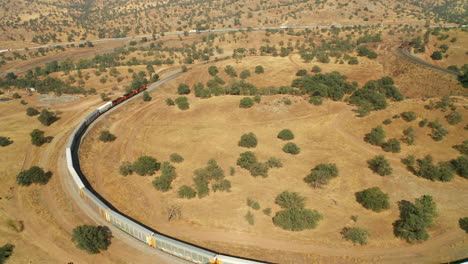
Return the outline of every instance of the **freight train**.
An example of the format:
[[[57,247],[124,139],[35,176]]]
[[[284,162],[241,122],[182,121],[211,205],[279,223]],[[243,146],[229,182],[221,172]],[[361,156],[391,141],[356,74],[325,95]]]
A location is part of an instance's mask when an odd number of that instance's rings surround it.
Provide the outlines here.
[[[400,48],[403,48],[414,45],[416,43],[412,42],[404,42],[406,43],[402,43],[400,46]]]
[[[77,127],[72,134],[66,147],[66,157],[67,167],[76,189],[82,199],[86,203],[106,221],[139,241],[159,250],[193,263],[210,264],[259,264],[263,262],[225,255],[190,244],[167,236],[154,231],[131,219],[119,213],[91,191],[91,188],[85,185],[86,180],[79,167],[78,151],[84,134],[91,123],[101,115],[117,105],[131,98],[147,89],[147,86],[143,86],[99,107],[88,115]]]

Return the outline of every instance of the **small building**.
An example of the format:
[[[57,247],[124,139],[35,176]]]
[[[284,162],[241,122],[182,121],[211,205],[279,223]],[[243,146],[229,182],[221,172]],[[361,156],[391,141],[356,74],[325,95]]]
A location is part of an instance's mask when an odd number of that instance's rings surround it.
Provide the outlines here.
[[[36,89],[31,87],[32,88],[27,88],[25,89],[29,92],[37,92],[37,90]]]

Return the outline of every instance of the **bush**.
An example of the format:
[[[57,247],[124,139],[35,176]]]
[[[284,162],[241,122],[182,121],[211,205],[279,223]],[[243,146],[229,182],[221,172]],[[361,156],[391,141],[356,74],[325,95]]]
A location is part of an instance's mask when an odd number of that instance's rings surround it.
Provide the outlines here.
[[[271,212],[271,208],[266,208],[262,211],[265,215],[270,216]]]
[[[468,179],[468,156],[464,155],[466,156],[459,156],[458,158],[451,161],[451,164],[454,170],[455,170],[457,174],[466,179]]]
[[[403,112],[400,114],[403,119],[407,122],[409,122],[413,121],[417,119],[416,113],[412,111],[408,112]]]
[[[179,198],[184,198],[191,199],[195,197],[196,195],[196,191],[191,187],[187,185],[184,185],[179,188],[178,195]]]
[[[400,143],[397,138],[393,138],[391,139],[390,139],[386,142],[382,144],[382,149],[387,152],[398,153],[402,150],[401,149]]]
[[[163,162],[161,166],[161,172],[162,170],[161,176],[157,177],[153,180],[153,186],[157,189],[161,191],[165,192],[171,189],[171,184],[174,179],[175,179],[176,175],[175,168],[168,162]]]
[[[26,114],[29,116],[34,116],[39,114],[40,112],[36,109],[32,107],[30,107],[26,109]]]
[[[152,99],[152,98],[147,91],[144,91],[143,94],[143,101],[151,101]]]
[[[255,73],[258,74],[264,73],[264,69],[263,66],[259,65],[255,67]]]
[[[415,131],[414,131],[413,127],[409,127],[403,131],[404,136],[402,137],[401,141],[409,145],[413,145],[416,137]]]
[[[213,65],[214,66],[210,66],[208,69],[208,73],[212,76],[216,76],[219,72],[219,71],[217,67]]]
[[[178,108],[182,110],[186,110],[190,108],[189,107],[188,98],[184,96],[182,97],[180,97],[176,98],[175,103],[177,104]]]
[[[316,65],[312,67],[312,72],[317,73],[319,73],[323,70],[318,66]]]
[[[30,134],[32,144],[36,146],[40,146],[44,144],[45,143],[50,143],[53,139],[54,138],[50,136],[48,137],[44,137],[44,131],[42,131],[38,129],[34,129]]]
[[[428,124],[428,119],[426,118],[422,120],[418,123],[419,127],[423,127],[426,126],[427,122]]]
[[[253,106],[254,104],[254,100],[253,102],[252,98],[248,97],[245,97],[240,100],[240,102],[239,107],[242,108],[249,108]]]
[[[384,125],[388,125],[392,123],[392,120],[390,119],[386,119],[382,122]]]
[[[382,176],[390,175],[391,174],[393,170],[390,164],[385,158],[383,155],[380,155],[376,156],[372,159],[367,161],[368,164],[370,169],[374,172]]]
[[[253,200],[249,198],[247,200],[247,205],[253,209],[255,210],[259,210],[260,208],[260,204],[256,201]]]
[[[461,229],[465,231],[465,233],[468,233],[468,217],[463,217],[465,218],[460,218],[459,221],[459,225]]]
[[[49,180],[51,178],[52,174],[51,172],[46,172],[41,168],[36,166],[32,166],[29,170],[21,171],[16,177],[18,186],[19,185],[24,186],[28,186],[34,183],[42,184],[42,185],[46,184]]]
[[[349,65],[355,65],[359,64],[359,62],[357,58],[358,57],[351,57],[349,61],[348,62]]]
[[[194,177],[194,181],[197,192],[199,198],[202,198],[208,195],[209,194],[209,190],[208,183],[204,178],[198,175]]]
[[[18,99],[22,97],[17,93],[15,93],[11,96],[15,99]]]
[[[428,126],[432,129],[430,135],[435,141],[440,141],[450,132],[444,128],[443,127],[437,119],[435,121],[431,122],[429,122]]]
[[[3,147],[7,146],[13,143],[13,141],[6,137],[0,136],[0,146]]]
[[[373,145],[381,146],[384,142],[385,138],[385,132],[382,127],[382,126],[379,125],[371,130],[371,132],[365,135],[364,140],[365,141]]]
[[[111,243],[112,234],[109,228],[105,226],[101,226],[81,225],[72,230],[72,240],[78,248],[86,251],[90,254],[96,254],[102,251],[107,249]]]
[[[447,121],[450,125],[455,125],[461,122],[462,120],[462,115],[458,112],[454,111],[452,112],[446,116],[445,117]]]
[[[289,209],[283,210],[276,214],[273,218],[273,223],[278,226],[286,230],[295,231],[301,231],[307,229],[312,229],[316,227],[319,220],[323,218],[316,210],[304,209],[293,208]]]
[[[6,263],[4,262],[9,259],[13,253],[14,245],[10,244],[5,244],[4,246],[0,247],[0,264]]]
[[[424,195],[415,200],[415,204],[408,201],[403,200],[398,203],[400,211],[400,219],[393,223],[394,231],[395,236],[405,240],[409,243],[413,243],[423,241],[429,238],[426,228],[433,226],[433,219],[437,216],[436,205],[430,195]]]
[[[251,76],[250,71],[246,69],[247,70],[244,70],[241,72],[239,77],[242,79],[246,79]]]
[[[300,69],[302,70],[298,70],[296,73],[296,76],[306,76],[307,74],[307,70],[305,69]]]
[[[260,95],[256,95],[255,97],[254,95],[253,101],[254,99],[255,103],[260,103],[261,101],[261,96]]]
[[[299,193],[295,192],[284,191],[276,197],[275,202],[277,204],[280,206],[284,209],[300,209],[304,208],[305,204],[306,198],[300,195]]]
[[[109,101],[110,99],[106,93],[102,93],[100,94],[102,101]]]
[[[174,102],[171,98],[167,98],[166,101],[165,101],[168,106],[172,106],[176,104]]]
[[[243,135],[242,135],[240,140],[238,143],[239,146],[241,147],[252,148],[256,147],[258,142],[256,137],[254,133],[248,133]]]
[[[268,172],[269,168],[268,164],[264,163],[257,162],[257,163],[252,164],[249,169],[250,172],[252,176],[256,177],[257,176],[261,176],[265,178],[268,177]]]
[[[108,130],[103,130],[105,131],[101,131],[99,139],[104,142],[111,142],[115,140],[116,139],[115,135],[111,134]]]
[[[277,138],[284,140],[290,140],[294,139],[294,135],[291,130],[287,129],[284,129],[278,133]]]
[[[442,58],[442,53],[439,51],[434,51],[432,55],[431,56],[432,59],[435,60],[441,60]]]
[[[323,98],[320,96],[312,96],[311,98],[310,96],[309,102],[310,104],[317,105],[321,105],[323,102]]]
[[[282,150],[287,153],[295,155],[300,153],[300,149],[295,143],[289,142],[285,144]]]
[[[48,110],[44,109],[43,109],[38,119],[42,124],[46,126],[50,126],[53,123],[58,120],[58,119],[53,112],[49,112]]]
[[[254,225],[254,216],[249,210],[248,212],[245,216],[245,218],[250,225]]]
[[[231,186],[231,182],[229,180],[223,179],[221,180],[219,180],[212,184],[212,188],[214,192],[219,191],[223,191],[230,192]]]
[[[464,155],[468,155],[468,140],[466,140],[461,143],[463,144],[458,145],[454,145],[453,148],[460,152],[460,153]]]
[[[250,151],[248,151],[240,154],[240,156],[237,161],[237,165],[238,165],[242,168],[247,169],[249,170],[252,166],[253,165],[257,163],[257,159],[254,153]]]
[[[315,167],[312,169],[310,174],[304,178],[304,181],[309,184],[314,188],[317,188],[327,184],[328,183],[330,179],[337,177],[339,172],[337,167],[336,164],[332,163],[333,164],[320,164]]]
[[[278,159],[274,157],[270,157],[267,162],[268,167],[271,168],[279,168],[283,167],[283,165],[281,161],[281,160]]]
[[[180,155],[177,153],[172,153],[170,156],[170,160],[171,162],[180,163],[184,161],[184,158]]]
[[[181,95],[188,94],[190,93],[190,89],[188,85],[186,84],[179,84],[178,88],[177,91],[178,89],[178,94]]]
[[[119,168],[119,171],[121,175],[126,176],[133,173],[133,171],[131,163],[127,161],[123,162]]]
[[[367,240],[370,236],[371,235],[369,231],[364,229],[358,228],[352,228],[344,227],[341,233],[346,240],[351,241],[354,245],[358,244],[363,245],[367,244]]]
[[[357,202],[359,202],[364,208],[372,210],[376,212],[380,212],[385,209],[386,209],[390,208],[388,200],[389,199],[388,195],[382,192],[379,187],[372,187],[374,188],[369,188],[364,190],[360,192],[356,192],[355,194]]]
[[[226,73],[227,74],[231,77],[237,77],[237,74],[235,70],[231,65],[227,65],[224,69]]]
[[[431,155],[427,155],[422,159],[415,159],[414,156],[410,156],[403,160],[403,162],[411,172],[418,176],[434,181],[436,180],[445,182],[453,179],[455,173],[454,169],[450,163],[446,162],[439,162],[438,166],[433,164],[433,159]]]
[[[156,172],[155,171],[159,170],[160,166],[156,159],[150,156],[142,156],[137,159],[137,161],[133,163],[132,168],[133,171],[142,176],[147,175],[152,175]]]

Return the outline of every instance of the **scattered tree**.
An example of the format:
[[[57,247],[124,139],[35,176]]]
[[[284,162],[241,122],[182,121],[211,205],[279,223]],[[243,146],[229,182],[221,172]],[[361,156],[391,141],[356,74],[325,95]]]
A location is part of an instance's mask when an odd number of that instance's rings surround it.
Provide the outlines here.
[[[188,94],[190,93],[190,89],[188,85],[186,84],[179,84],[178,88],[177,91],[178,89],[178,94],[181,95]]]
[[[246,69],[242,71],[239,76],[241,79],[246,79],[251,76],[250,71],[247,69]]]
[[[176,98],[175,102],[180,110],[185,110],[189,109],[189,107],[188,98],[184,96],[182,97],[180,97]]]
[[[166,101],[165,101],[168,106],[172,106],[176,104],[175,103],[171,98],[167,98]]]
[[[144,91],[143,94],[143,101],[151,101],[152,99],[152,98],[147,91]]]
[[[300,153],[300,149],[295,143],[289,142],[285,144],[282,150],[286,153],[287,153],[295,155]]]
[[[401,149],[400,142],[395,138],[391,138],[386,142],[382,144],[382,149],[387,152],[398,153],[402,150]]]
[[[320,73],[322,70],[319,66],[315,65],[313,66],[311,71],[314,73]]]
[[[468,217],[463,217],[465,218],[460,218],[459,221],[459,225],[461,229],[465,231],[465,233],[468,233]]]
[[[196,191],[191,187],[187,185],[184,185],[180,187],[178,193],[179,198],[184,198],[191,199],[195,197],[196,195]]]
[[[147,175],[152,175],[156,172],[155,171],[159,170],[160,166],[156,159],[150,156],[142,156],[137,159],[137,161],[133,163],[132,168],[133,171],[142,176]]]
[[[42,131],[38,129],[34,129],[30,134],[32,144],[36,146],[40,146],[44,144],[45,143],[50,143],[53,139],[53,137],[52,136],[46,137],[44,135],[44,131]]]
[[[307,74],[307,70],[305,69],[300,69],[302,70],[298,70],[296,73],[296,76],[306,76]]]
[[[373,145],[381,146],[384,142],[385,138],[385,132],[382,127],[382,126],[379,125],[371,130],[371,132],[365,135],[364,140],[369,143]]]
[[[42,124],[46,126],[50,126],[53,123],[58,120],[58,118],[54,113],[49,111],[45,109],[43,109],[38,119]]]
[[[0,264],[4,264],[11,256],[13,253],[14,245],[8,243],[1,247],[0,248]]]
[[[461,122],[462,120],[462,115],[458,112],[454,111],[452,112],[446,116],[445,117],[447,121],[450,125],[455,125]]]
[[[417,118],[416,113],[412,111],[408,111],[410,112],[402,112],[400,115],[406,122],[410,122],[416,120]]]
[[[382,192],[379,187],[372,187],[374,188],[369,188],[364,190],[360,192],[356,192],[355,194],[357,202],[359,202],[364,208],[372,210],[376,212],[381,212],[381,211],[389,208],[388,195]]]
[[[241,147],[252,148],[256,147],[258,142],[257,141],[256,135],[253,133],[248,133],[243,135],[242,135],[240,140],[238,144]]]
[[[264,69],[263,66],[259,65],[255,67],[255,72],[256,74],[260,74],[264,73]]]
[[[370,169],[374,172],[382,176],[390,175],[391,174],[393,170],[390,164],[385,158],[383,155],[380,155],[376,156],[372,159],[367,161],[368,164]]]
[[[111,243],[112,234],[109,228],[104,226],[81,225],[72,230],[72,240],[78,248],[86,251],[90,254],[96,254],[102,251],[107,249]]]
[[[99,139],[104,142],[111,142],[115,140],[116,138],[116,136],[112,134],[107,130],[103,130],[105,131],[101,131]]]
[[[180,163],[184,161],[184,159],[180,154],[176,153],[172,153],[170,156],[170,160],[171,162]]]
[[[309,184],[314,188],[318,188],[328,183],[330,179],[337,177],[339,172],[337,167],[336,164],[332,163],[330,164],[320,164],[315,167],[312,169],[310,174],[304,178],[304,181]]]
[[[29,116],[34,116],[39,114],[40,112],[36,109],[32,107],[30,107],[26,109],[26,114]]]
[[[0,136],[0,145],[1,147],[5,147],[13,143],[13,141],[6,137]]]
[[[216,76],[219,72],[219,71],[217,67],[213,65],[214,66],[210,66],[208,69],[209,74],[212,76]]]
[[[245,97],[240,100],[240,102],[239,107],[242,108],[249,108],[253,106],[254,104],[254,100],[253,102],[252,98],[248,97]]]
[[[126,161],[124,162],[123,162],[119,168],[119,171],[121,175],[126,176],[133,173],[132,164],[130,162]]]
[[[49,180],[51,178],[52,174],[51,172],[46,172],[41,168],[37,166],[34,166],[29,169],[24,171],[21,171],[16,177],[18,185],[24,186],[28,186],[34,183],[42,184],[42,185],[46,184]]]
[[[277,138],[284,140],[290,140],[294,139],[294,135],[291,130],[287,129],[283,129],[282,132],[281,130],[277,136]]]
[[[357,228],[355,227],[351,228],[345,227],[341,232],[341,233],[346,240],[351,241],[354,245],[358,244],[363,245],[367,244],[367,241],[370,236],[371,235],[369,231],[361,228]]]

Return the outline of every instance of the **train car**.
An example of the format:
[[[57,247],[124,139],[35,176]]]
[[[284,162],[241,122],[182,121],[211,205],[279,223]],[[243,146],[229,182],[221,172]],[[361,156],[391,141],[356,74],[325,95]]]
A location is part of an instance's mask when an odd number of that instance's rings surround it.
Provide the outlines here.
[[[111,108],[112,108],[112,102],[109,102],[103,105],[96,109],[98,110],[100,114],[102,114],[107,111]]]
[[[113,225],[122,230],[133,237],[155,248],[155,241],[151,238],[154,232],[131,220],[112,210],[108,211],[109,217],[109,222]]]
[[[110,216],[109,211],[110,213],[110,208],[105,204],[91,192],[87,189],[85,188],[81,188],[83,194],[82,197],[92,208],[95,211],[107,221],[109,222],[110,220]]]
[[[84,185],[73,166],[73,163],[71,150],[72,149],[68,148],[66,150],[66,155],[67,167],[69,172],[72,177],[73,181],[80,192],[80,195],[82,195],[82,191],[81,190],[85,187]]]
[[[145,85],[143,86],[137,90],[138,92],[139,93],[147,89],[147,85]]]
[[[400,48],[404,48],[415,44],[414,42],[406,42],[402,44],[401,44]]]
[[[161,250],[168,253],[187,260],[196,263],[207,264],[211,264],[216,263],[216,253],[200,248],[181,242],[159,234],[152,235],[156,242],[156,247]]]
[[[222,255],[217,255],[215,264],[265,264],[265,262],[262,262],[250,260],[239,258]]]
[[[95,110],[87,116],[84,120],[84,121],[86,125],[87,126],[91,123],[98,117],[99,117],[100,113],[98,110]]]

